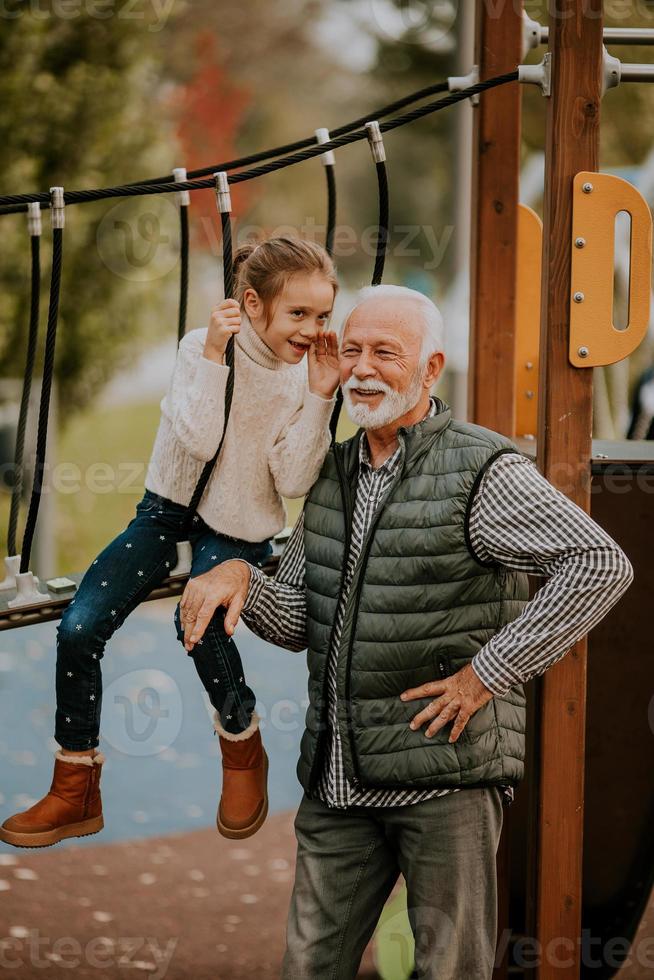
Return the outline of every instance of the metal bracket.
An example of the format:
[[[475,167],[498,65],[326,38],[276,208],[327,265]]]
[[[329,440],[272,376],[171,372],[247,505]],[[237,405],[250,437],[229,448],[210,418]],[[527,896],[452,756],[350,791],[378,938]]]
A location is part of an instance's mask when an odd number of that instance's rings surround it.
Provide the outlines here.
[[[480,78],[478,65],[474,65],[471,70],[467,75],[459,76],[452,76],[448,77],[448,91],[453,92],[462,91],[474,85],[479,84]],[[472,105],[477,105],[481,96],[477,93],[469,98]]]
[[[534,84],[540,86],[543,97],[549,97],[551,94],[551,53],[547,52],[544,56],[541,62],[535,65],[522,65],[518,66],[519,82],[523,84]]]
[[[516,392],[515,431],[520,438],[535,438],[537,431],[537,418],[539,375],[539,344],[541,287],[542,221],[532,209],[523,204],[518,204],[518,213],[516,288],[515,387]]]

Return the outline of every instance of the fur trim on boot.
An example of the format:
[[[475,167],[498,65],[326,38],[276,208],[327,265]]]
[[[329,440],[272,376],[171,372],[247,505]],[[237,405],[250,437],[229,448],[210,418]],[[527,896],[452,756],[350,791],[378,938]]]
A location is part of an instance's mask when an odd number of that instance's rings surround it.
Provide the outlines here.
[[[55,758],[67,763],[80,764],[91,766],[95,764],[102,764],[106,761],[104,756],[101,752],[97,752],[93,757],[89,756],[73,756],[66,754],[63,751],[59,750],[55,752]]]
[[[229,741],[242,741],[250,738],[259,727],[260,718],[257,713],[253,711],[250,724],[245,730],[239,733],[231,733],[226,731],[222,725],[217,711],[213,711],[213,722],[215,731],[223,738]]]

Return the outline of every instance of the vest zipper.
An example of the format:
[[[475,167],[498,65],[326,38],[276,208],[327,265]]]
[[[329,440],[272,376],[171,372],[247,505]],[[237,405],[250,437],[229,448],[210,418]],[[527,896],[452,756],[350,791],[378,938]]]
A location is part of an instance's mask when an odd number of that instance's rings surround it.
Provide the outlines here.
[[[347,655],[345,695],[348,708],[348,718],[351,718],[351,665],[356,627],[363,584],[364,574],[374,537],[375,531],[382,513],[392,493],[402,476],[404,467],[404,452],[402,452],[398,464],[397,473],[376,511],[368,531],[360,559],[361,564],[355,596],[355,601],[351,632]],[[348,736],[351,750],[354,773],[360,785],[364,788],[361,781],[359,759],[351,724],[348,724]]]
[[[342,460],[337,445],[334,445],[334,455],[342,501],[345,529],[344,549],[338,597],[337,602],[341,595],[344,583],[351,538],[351,527],[352,513],[351,502],[346,492],[346,483]],[[323,743],[326,736],[326,725],[321,725],[313,761],[309,775],[309,790],[313,788],[316,771]],[[327,661],[331,652],[336,625],[336,616],[333,621],[325,661],[322,696],[322,704],[327,706],[328,665]]]

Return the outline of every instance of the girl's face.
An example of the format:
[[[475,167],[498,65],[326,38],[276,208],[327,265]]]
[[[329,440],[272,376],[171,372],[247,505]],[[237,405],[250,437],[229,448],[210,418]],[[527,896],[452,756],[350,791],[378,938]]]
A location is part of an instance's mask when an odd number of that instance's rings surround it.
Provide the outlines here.
[[[270,322],[267,327],[264,306],[255,290],[246,288],[243,298],[243,305],[253,327],[269,348],[285,362],[291,364],[300,362],[320,333],[325,329],[331,315],[334,299],[334,289],[328,279],[318,270],[311,273],[296,273],[289,277],[283,290],[273,301]]]

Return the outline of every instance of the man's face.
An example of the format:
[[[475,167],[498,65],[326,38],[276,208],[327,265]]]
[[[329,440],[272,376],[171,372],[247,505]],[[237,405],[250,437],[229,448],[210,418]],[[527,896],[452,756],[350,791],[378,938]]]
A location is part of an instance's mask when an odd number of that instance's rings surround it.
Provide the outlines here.
[[[426,380],[426,371],[419,366],[423,337],[421,314],[418,302],[404,298],[392,299],[370,299],[356,309],[350,317],[341,342],[340,357],[341,384],[347,409],[354,422],[366,428],[375,428],[387,424],[413,408],[434,379]]]

